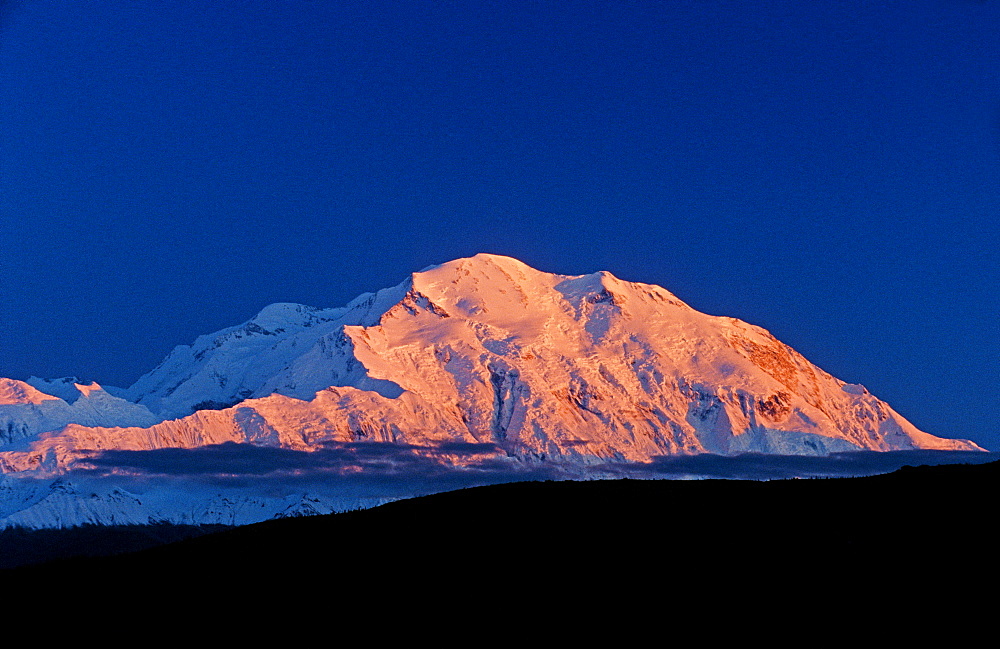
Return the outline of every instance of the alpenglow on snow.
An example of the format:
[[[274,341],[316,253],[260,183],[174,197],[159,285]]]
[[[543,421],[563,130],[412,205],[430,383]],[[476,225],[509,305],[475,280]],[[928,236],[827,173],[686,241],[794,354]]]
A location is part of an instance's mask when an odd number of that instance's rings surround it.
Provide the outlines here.
[[[434,460],[455,467],[490,456],[518,462],[555,462],[583,467],[612,462],[645,463],[662,456],[704,453],[730,455],[748,452],[795,455],[824,455],[841,451],[930,449],[983,450],[970,441],[940,438],[921,431],[862,387],[835,379],[759,327],[735,319],[699,313],[659,286],[623,281],[606,272],[577,276],[543,273],[509,257],[481,254],[416,272],[397,286],[360,296],[343,308],[319,309],[293,304],[272,304],[244,324],[198,338],[191,346],[178,346],[161,364],[127,389],[111,392],[74,383],[81,395],[72,405],[39,380],[26,383],[8,380],[0,386],[0,420],[6,433],[0,440],[0,471],[51,474],[84,467],[102,452],[204,447],[229,442],[310,452],[332,444],[369,443],[436,449]],[[83,406],[101,403],[97,415]]]

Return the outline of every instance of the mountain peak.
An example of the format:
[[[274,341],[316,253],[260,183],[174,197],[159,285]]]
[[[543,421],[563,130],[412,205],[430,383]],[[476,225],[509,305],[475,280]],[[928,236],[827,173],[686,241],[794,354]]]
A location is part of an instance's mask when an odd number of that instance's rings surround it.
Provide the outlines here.
[[[58,400],[58,397],[47,394],[42,392],[33,386],[26,382],[7,378],[0,378],[0,405],[9,405],[38,404],[45,401]]]
[[[326,319],[330,314],[319,308],[295,303],[274,303],[265,307],[245,324],[244,328],[250,331],[267,334],[279,333],[290,327],[309,326],[317,321]]]
[[[522,280],[536,276],[545,276],[550,274],[537,270],[514,258],[505,256],[487,253],[479,253],[471,257],[457,259],[429,267],[412,275],[414,285],[446,281],[451,282],[457,277],[476,277],[478,281],[490,279],[497,280],[504,276],[508,280],[515,278]]]
[[[525,263],[513,257],[491,253],[480,252],[475,254],[470,257],[456,259],[439,265],[442,266],[457,266],[476,267],[492,265],[497,267],[518,268],[536,271]]]
[[[96,382],[92,381],[90,384],[74,383],[74,387],[78,390],[81,395],[88,398],[92,396],[93,393],[104,392],[103,387]]]

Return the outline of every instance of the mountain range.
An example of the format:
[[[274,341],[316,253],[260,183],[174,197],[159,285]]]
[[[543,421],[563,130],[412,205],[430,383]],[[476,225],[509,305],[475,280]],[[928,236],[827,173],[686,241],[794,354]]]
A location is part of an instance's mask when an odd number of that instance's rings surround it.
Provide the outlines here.
[[[309,513],[361,507],[435,489],[535,477],[610,477],[649,470],[683,457],[802,456],[831,459],[858,452],[923,451],[982,452],[972,441],[938,437],[921,431],[861,385],[846,383],[824,372],[762,328],[731,318],[701,314],[661,287],[620,280],[606,271],[576,277],[542,272],[510,257],[481,254],[415,272],[399,285],[363,295],[341,308],[316,308],[295,304],[271,304],[250,320],[175,348],[159,366],[125,390],[72,379],[0,380],[0,525],[56,526],[107,521],[253,522],[288,512]]]

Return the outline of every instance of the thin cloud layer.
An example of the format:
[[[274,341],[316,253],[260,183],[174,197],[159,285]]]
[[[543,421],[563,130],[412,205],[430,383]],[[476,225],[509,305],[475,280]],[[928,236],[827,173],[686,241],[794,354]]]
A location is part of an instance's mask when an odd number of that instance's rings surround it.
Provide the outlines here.
[[[918,450],[911,451],[874,452],[870,451],[836,453],[826,456],[787,456],[756,454],[745,454],[734,456],[703,454],[687,456],[661,456],[646,464],[632,464],[620,468],[627,475],[660,478],[693,477],[727,479],[769,480],[811,477],[856,477],[893,472],[905,466],[952,464],[980,464],[1000,460],[1000,454],[979,452]],[[610,470],[614,470],[616,465],[604,465]]]
[[[88,473],[93,476],[118,474],[228,479],[241,478],[307,478],[371,482],[391,479],[395,481],[449,482],[460,476],[495,481],[568,478],[582,476],[555,463],[539,468],[502,455],[494,444],[448,443],[432,446],[363,442],[326,444],[319,450],[311,452],[228,442],[223,444],[191,449],[170,448],[145,451],[108,450],[91,457]],[[661,478],[697,477],[704,478],[767,480],[801,477],[845,477],[870,475],[894,471],[904,466],[991,462],[1000,459],[1000,454],[956,451],[837,452],[825,457],[752,454],[729,456],[706,454],[687,456],[661,456],[648,463],[607,463],[592,467],[588,475]]]
[[[390,495],[412,495],[418,493],[511,481],[562,479],[566,477],[557,467],[528,466],[515,460],[497,455],[499,449],[493,444],[450,443],[435,446],[422,446],[364,442],[327,444],[319,450],[310,452],[229,442],[222,444],[190,449],[171,448],[146,451],[109,450],[96,454],[88,460],[89,468],[77,469],[74,473],[91,478],[131,476],[135,478],[172,478],[229,486],[305,485],[309,484],[355,491],[359,489]],[[457,457],[461,465],[453,463]]]

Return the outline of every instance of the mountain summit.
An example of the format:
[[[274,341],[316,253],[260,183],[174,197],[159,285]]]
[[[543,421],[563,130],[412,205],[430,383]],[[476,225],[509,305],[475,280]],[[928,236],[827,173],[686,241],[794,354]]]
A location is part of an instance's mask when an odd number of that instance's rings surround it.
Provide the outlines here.
[[[816,456],[855,450],[983,450],[970,441],[940,438],[920,431],[864,388],[835,379],[759,327],[735,319],[701,314],[659,286],[623,281],[606,272],[575,276],[544,273],[510,257],[482,254],[417,271],[398,286],[363,295],[341,308],[321,309],[292,304],[271,305],[249,321],[176,348],[162,363],[122,394],[163,420],[153,426],[105,428],[73,424],[33,439],[26,448],[0,451],[0,469],[63,472],[102,449],[143,450],[236,442],[308,451],[333,443],[376,442],[408,447],[475,448],[478,453],[525,460],[578,463],[646,462],[663,455],[710,453],[729,455],[747,452]],[[449,461],[462,463],[464,455],[456,452]]]

